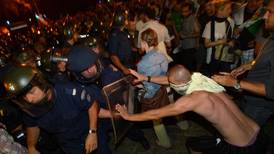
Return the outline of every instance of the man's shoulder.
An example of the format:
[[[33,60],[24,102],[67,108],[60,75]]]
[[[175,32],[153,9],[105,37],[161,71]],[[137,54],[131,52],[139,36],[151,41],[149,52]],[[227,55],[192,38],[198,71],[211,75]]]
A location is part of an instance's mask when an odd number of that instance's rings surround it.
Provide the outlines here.
[[[230,26],[234,26],[235,24],[234,18],[233,20],[231,17],[229,17],[227,18],[228,22],[232,25]]]
[[[143,57],[141,61],[139,62],[143,64],[147,64],[149,63],[151,65],[156,64],[165,60],[167,61],[166,57],[164,56],[165,55],[157,51],[151,51],[149,52],[145,55]]]
[[[78,97],[78,95],[84,91],[89,92],[100,90],[98,86],[96,85],[91,84],[89,85],[83,85],[79,83],[75,82],[71,82],[67,83],[59,83],[54,86],[55,91],[57,95],[57,97],[70,96],[74,97]]]
[[[192,14],[186,19],[189,19],[185,21],[194,22],[195,21],[197,17],[193,14]]]
[[[110,35],[113,37],[116,37],[120,35],[122,32],[119,28],[112,28],[111,33],[110,31]]]
[[[151,56],[152,54],[153,58],[156,57],[158,59],[166,59],[166,56],[162,53],[156,50],[154,50],[153,52],[152,50]],[[152,60],[153,60],[154,59],[152,59]]]
[[[79,87],[79,84],[75,83],[77,82],[72,81],[71,82],[61,83],[63,82],[58,82],[54,84],[54,88],[55,90],[59,90],[73,87]]]

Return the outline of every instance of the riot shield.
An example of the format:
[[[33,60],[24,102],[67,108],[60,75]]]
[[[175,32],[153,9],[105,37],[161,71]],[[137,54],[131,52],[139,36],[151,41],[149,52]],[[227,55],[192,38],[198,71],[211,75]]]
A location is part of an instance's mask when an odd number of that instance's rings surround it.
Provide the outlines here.
[[[134,103],[134,88],[131,84],[132,80],[133,80],[132,76],[126,76],[108,85],[104,86],[102,91],[105,98],[107,102],[109,110],[110,110],[112,115],[111,119],[113,128],[114,138],[114,144],[116,144],[116,146],[125,135],[132,125],[132,123],[124,120],[122,118],[118,118],[113,115],[117,113],[115,109],[116,104],[126,105],[129,113],[135,113],[137,109],[137,104]]]

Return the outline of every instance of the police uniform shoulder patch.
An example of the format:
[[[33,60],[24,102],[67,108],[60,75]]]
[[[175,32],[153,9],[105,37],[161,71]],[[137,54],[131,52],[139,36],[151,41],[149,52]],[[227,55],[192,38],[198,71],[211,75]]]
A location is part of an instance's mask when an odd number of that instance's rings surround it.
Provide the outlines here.
[[[86,90],[84,90],[86,89],[82,90],[80,98],[82,99],[80,100],[84,100],[86,97]]]
[[[73,88],[72,93],[73,97],[74,96],[78,93],[77,92],[76,88]]]
[[[86,96],[87,101],[90,102],[91,101],[91,97],[88,93]]]

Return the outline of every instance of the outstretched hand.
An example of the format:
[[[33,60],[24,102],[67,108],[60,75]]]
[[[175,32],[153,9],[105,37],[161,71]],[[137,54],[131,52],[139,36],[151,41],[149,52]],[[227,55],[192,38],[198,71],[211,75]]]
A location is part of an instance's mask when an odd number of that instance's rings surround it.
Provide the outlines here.
[[[252,65],[250,64],[244,64],[240,66],[241,67],[235,68],[235,69],[231,71],[231,75],[235,78],[236,78],[240,75],[241,75],[252,68]]]
[[[213,80],[220,84],[224,86],[231,87],[233,87],[236,83],[237,82],[235,78],[229,73],[225,72],[221,72],[218,74],[216,74],[211,77]]]
[[[129,118],[129,114],[126,106],[124,105],[117,104],[116,106],[116,110],[119,112],[121,117],[126,120]]]
[[[130,74],[131,74],[137,78],[135,80],[134,78],[134,83],[138,83],[143,81],[146,80],[146,76],[145,76],[141,74],[140,74],[134,70],[130,69],[129,70]]]

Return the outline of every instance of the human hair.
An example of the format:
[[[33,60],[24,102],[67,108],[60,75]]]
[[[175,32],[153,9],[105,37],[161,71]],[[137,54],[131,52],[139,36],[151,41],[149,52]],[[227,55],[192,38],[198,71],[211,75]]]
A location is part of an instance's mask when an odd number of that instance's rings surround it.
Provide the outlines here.
[[[156,15],[155,10],[151,9],[153,8],[146,7],[144,8],[143,8],[141,12],[143,12],[140,14],[143,14],[150,19],[155,19]]]
[[[153,30],[149,28],[149,29],[146,30],[141,33],[141,40],[145,41],[145,43],[146,41],[149,47],[153,46],[157,46],[158,44],[158,40],[157,33]]]
[[[225,5],[230,4],[231,4],[231,1],[229,0],[214,0],[211,2],[215,5],[215,9],[218,10],[223,10],[225,6]]]
[[[188,8],[192,13],[193,9],[193,5],[189,2],[184,2],[183,1],[182,8]]]
[[[128,16],[128,20],[131,21],[135,21],[136,17],[136,12],[135,14],[134,10],[130,10]]]

